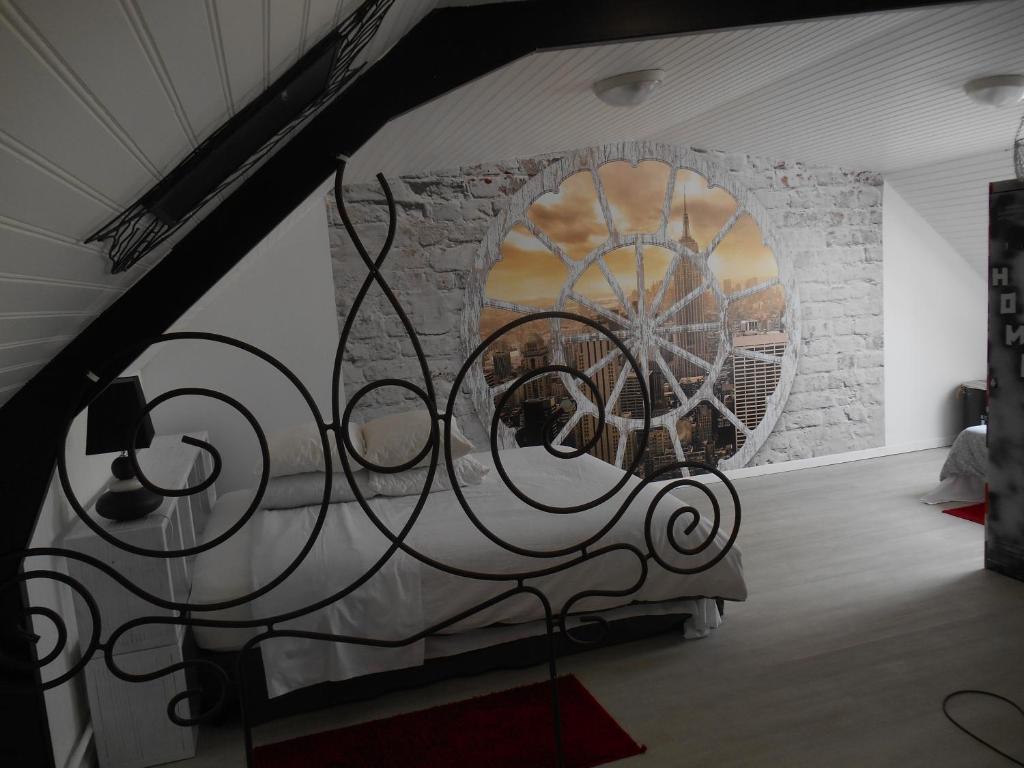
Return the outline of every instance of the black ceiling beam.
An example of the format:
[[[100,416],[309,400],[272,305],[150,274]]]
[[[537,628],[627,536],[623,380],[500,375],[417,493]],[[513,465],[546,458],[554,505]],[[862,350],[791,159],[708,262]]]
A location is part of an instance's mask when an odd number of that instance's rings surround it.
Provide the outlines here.
[[[542,6],[552,22],[539,32],[539,49],[561,48],[676,35],[730,28],[771,25],[802,20],[950,4],[958,0],[730,0],[717,2],[702,0],[628,0],[621,2],[563,2],[539,0],[528,4]]]
[[[351,155],[391,119],[529,53],[542,50],[692,33],[710,30],[951,3],[957,0],[721,0],[717,2],[672,0],[528,0],[518,2],[440,9],[432,12],[174,246],[166,256],[102,314],[0,408],[0,556],[26,547],[47,490],[63,433],[69,420],[131,361],[125,352],[165,331],[334,171],[336,154]],[[41,697],[26,699],[5,690],[0,715],[8,746],[23,742],[27,734],[38,734]],[[20,606],[14,589],[0,595],[0,629]],[[0,584],[9,576],[8,563],[1,563]]]

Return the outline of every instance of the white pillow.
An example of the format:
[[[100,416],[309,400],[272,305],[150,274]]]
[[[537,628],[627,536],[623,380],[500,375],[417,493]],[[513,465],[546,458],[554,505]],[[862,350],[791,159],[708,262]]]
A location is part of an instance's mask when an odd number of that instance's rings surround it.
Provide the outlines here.
[[[260,507],[269,510],[293,508],[318,505],[322,502],[325,477],[324,472],[309,472],[276,477],[269,480]],[[330,503],[356,501],[356,496],[344,473],[333,473],[329,499]],[[364,498],[370,498],[376,494],[370,487],[368,473],[365,469],[353,472],[356,483]]]
[[[309,422],[271,434],[267,439],[270,462],[270,477],[312,472],[325,472],[326,468],[320,435],[315,422]],[[349,437],[356,451],[362,453],[363,443],[361,427],[353,421],[349,421]],[[341,472],[341,459],[339,454],[334,432],[330,430],[328,438],[331,449],[332,472]]]
[[[364,446],[361,455],[373,464],[383,467],[398,467],[416,457],[430,439],[431,423],[430,413],[424,409],[385,416],[365,423],[362,428]],[[452,444],[451,449],[453,461],[471,452],[474,446],[464,436],[454,418],[451,433]],[[441,444],[439,458],[444,456],[444,437],[443,424],[438,422]],[[419,467],[430,464],[430,451],[414,467]]]
[[[419,495],[424,487],[429,467],[419,467],[397,473],[388,474],[369,472],[368,487],[373,493],[386,496],[394,496]],[[457,481],[460,486],[479,485],[490,469],[471,455],[467,455],[452,461]],[[451,481],[442,459],[435,473],[430,492],[451,490]]]

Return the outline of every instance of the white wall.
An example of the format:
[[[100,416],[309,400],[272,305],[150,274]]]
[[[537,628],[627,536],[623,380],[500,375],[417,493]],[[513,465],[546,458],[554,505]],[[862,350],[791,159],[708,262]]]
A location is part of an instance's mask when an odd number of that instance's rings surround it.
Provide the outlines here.
[[[883,193],[883,250],[885,410],[886,447],[896,450],[948,444],[959,430],[960,405],[955,399],[955,387],[963,381],[986,378],[987,290],[984,278],[904,199],[888,180]]]
[[[171,331],[204,331],[226,335],[252,344],[280,360],[308,387],[322,413],[330,413],[330,380],[338,333],[325,204],[319,190],[277,227],[268,237],[205,295]],[[313,418],[297,390],[270,365],[244,352],[214,342],[189,340],[165,343],[152,348],[137,365],[148,400],[169,389],[184,387],[209,388],[230,395],[250,409],[266,433]],[[159,435],[205,430],[224,459],[224,468],[217,485],[218,494],[251,485],[259,462],[258,442],[249,424],[229,406],[205,397],[175,397],[153,411],[154,426]]]
[[[55,763],[58,768],[75,765],[72,761],[86,744],[89,716],[82,677],[78,676],[67,683],[44,693]],[[85,416],[84,412],[73,422],[65,449],[70,483],[82,505],[88,508],[110,477],[111,455],[85,456]],[[61,674],[79,660],[79,635],[70,589],[46,579],[29,580],[27,588],[30,604],[55,610],[65,621],[67,636],[63,653],[44,669],[42,678],[49,681]],[[30,543],[30,547],[46,547],[57,543],[74,519],[74,513],[66,503],[55,472],[45,499]],[[51,651],[56,640],[53,623],[44,618],[34,618],[32,627],[42,637],[36,651],[42,657]],[[67,573],[63,558],[46,558],[26,559],[26,570],[51,569]]]

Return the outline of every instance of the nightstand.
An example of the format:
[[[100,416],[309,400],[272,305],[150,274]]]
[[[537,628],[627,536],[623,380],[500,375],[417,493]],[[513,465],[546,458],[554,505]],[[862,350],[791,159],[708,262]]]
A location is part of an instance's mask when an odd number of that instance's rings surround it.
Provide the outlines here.
[[[100,768],[140,768],[194,756],[197,729],[172,724],[165,709],[172,696],[187,689],[184,670],[146,683],[128,683],[112,675],[102,655],[98,653],[85,667],[84,673]],[[108,532],[125,543],[154,550],[168,551],[194,546],[214,505],[215,495],[213,487],[193,496],[167,497],[158,509],[137,521],[115,522],[98,517],[91,506],[86,512]],[[77,518],[64,540],[65,547],[89,554],[109,564],[136,585],[159,597],[186,602],[191,588],[192,558],[159,559],[130,554],[105,541]],[[150,448],[138,452],[139,462],[151,481],[162,487],[177,489],[194,486],[212,473],[212,459],[204,450],[181,443],[181,436],[159,436],[154,439]],[[116,645],[115,660],[119,668],[131,673],[151,672],[178,662],[185,658],[186,631],[175,625],[143,626],[123,635]],[[131,594],[103,573],[76,560],[68,560],[68,572],[96,598],[103,624],[101,638],[105,642],[113,630],[126,621],[145,616],[174,616],[174,611],[159,608]],[[87,608],[81,600],[74,601],[80,636],[85,641],[92,623]],[[188,714],[188,702],[181,702],[179,712]],[[205,432],[191,435],[205,441]]]

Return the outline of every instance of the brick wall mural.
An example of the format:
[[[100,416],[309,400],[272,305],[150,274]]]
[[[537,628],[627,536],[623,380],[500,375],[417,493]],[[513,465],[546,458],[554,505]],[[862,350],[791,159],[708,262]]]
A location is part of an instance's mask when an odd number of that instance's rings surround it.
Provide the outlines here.
[[[393,182],[399,212],[398,256],[388,268],[388,279],[419,330],[442,398],[468,352],[495,329],[527,312],[554,310],[583,315],[600,328],[556,318],[527,323],[489,346],[470,376],[455,413],[482,446],[496,409],[500,444],[536,443],[543,427],[554,442],[567,448],[592,443],[591,454],[644,475],[678,459],[694,460],[728,468],[880,446],[884,437],[882,409],[881,177],[875,174],[643,143],[627,143],[553,156],[404,177]],[[350,391],[375,378],[396,375],[418,380],[412,349],[379,293],[357,321],[344,377]],[[362,272],[329,198],[332,250],[339,314],[343,318]],[[387,227],[381,194],[373,184],[347,188],[353,220],[370,242],[381,242]],[[652,425],[646,457],[639,462],[635,436],[642,425],[638,381],[642,376],[651,394]],[[530,370],[553,363],[588,371],[594,390],[563,373],[538,377],[517,388],[512,384]],[[373,410],[403,401],[397,389],[361,406]],[[621,340],[636,362],[635,370],[609,336]],[[598,410],[604,411],[607,426],[595,441]]]

